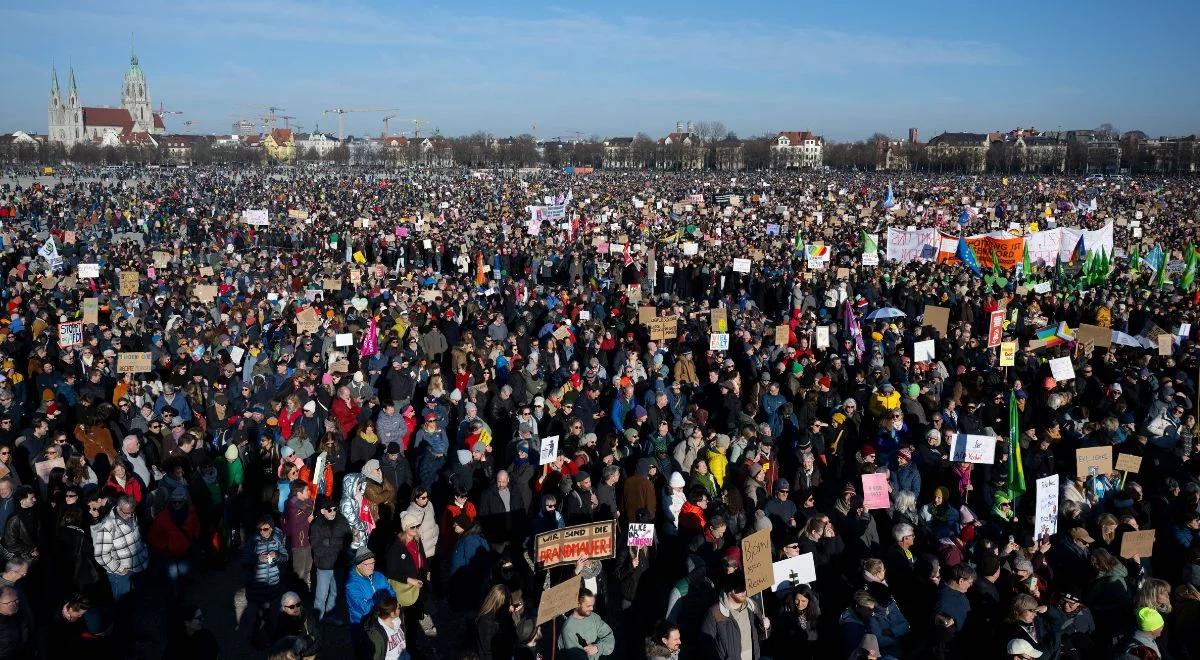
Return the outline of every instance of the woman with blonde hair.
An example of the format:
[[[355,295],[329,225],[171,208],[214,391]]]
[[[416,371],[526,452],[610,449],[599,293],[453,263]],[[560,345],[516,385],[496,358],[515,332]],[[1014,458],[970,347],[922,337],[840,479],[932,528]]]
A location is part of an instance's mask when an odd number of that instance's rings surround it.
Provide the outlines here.
[[[515,641],[515,624],[520,615],[518,607],[512,600],[508,588],[501,583],[493,586],[485,596],[476,619],[477,648],[480,660],[498,660],[510,657]]]
[[[1064,618],[1057,609],[1038,604],[1037,600],[1029,594],[1017,594],[1013,598],[999,639],[1010,645],[1016,640],[1023,640],[1039,652],[1040,656],[1057,657],[1061,641],[1057,633]]]

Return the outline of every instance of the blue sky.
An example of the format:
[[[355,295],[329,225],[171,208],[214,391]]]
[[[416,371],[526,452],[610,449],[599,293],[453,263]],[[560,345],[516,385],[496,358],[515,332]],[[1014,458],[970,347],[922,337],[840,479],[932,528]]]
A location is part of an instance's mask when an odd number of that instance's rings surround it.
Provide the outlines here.
[[[0,53],[8,97],[0,107],[0,130],[45,131],[51,64],[57,64],[62,85],[72,64],[85,105],[118,105],[132,31],[154,102],[185,114],[168,118],[168,130],[183,132],[182,120],[191,119],[194,132],[227,132],[235,116],[261,116],[263,106],[281,106],[307,129],[336,130],[336,119],[320,113],[327,108],[400,108],[398,118],[421,118],[450,136],[484,130],[500,135],[530,132],[536,123],[538,137],[649,134],[659,138],[681,121],[719,120],[742,137],[781,130],[812,130],[835,140],[859,139],[879,130],[899,137],[912,125],[926,138],[945,130],[998,130],[1021,126],[1080,128],[1110,122],[1120,130],[1141,129],[1152,135],[1200,133],[1200,4],[1189,0],[1138,3],[1064,1],[991,4],[968,2],[627,2],[541,4],[467,1],[444,4],[351,1],[221,0],[29,2],[0,7],[7,43]],[[383,113],[346,115],[347,133],[381,133]]]

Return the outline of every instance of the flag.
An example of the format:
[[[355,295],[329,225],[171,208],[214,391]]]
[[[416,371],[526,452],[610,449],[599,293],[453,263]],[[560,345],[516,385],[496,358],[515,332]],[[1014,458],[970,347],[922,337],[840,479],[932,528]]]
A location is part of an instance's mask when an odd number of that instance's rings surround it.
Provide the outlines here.
[[[877,241],[870,235],[863,231],[861,231],[861,240],[863,248],[863,253],[866,254],[874,253],[878,252],[878,248]]]
[[[1026,487],[1021,450],[1019,439],[1020,435],[1019,424],[1019,412],[1016,401],[1015,391],[1010,391],[1009,412],[1009,460],[1008,491],[1011,498],[1015,501],[1018,497],[1026,492]]]
[[[1134,244],[1132,252],[1129,257],[1128,263],[1130,271],[1130,276],[1135,282],[1140,273],[1141,265],[1140,244]]]
[[[884,209],[888,209],[895,205],[895,201],[891,184],[889,184],[888,187],[886,199],[884,201],[882,207]]]
[[[992,262],[991,266],[992,270],[992,276],[998,278],[1003,277],[1003,271],[1000,265],[999,259],[995,250],[993,248],[991,256]]]
[[[1023,249],[1023,253],[1020,271],[1020,276],[1024,279],[1029,279],[1032,274],[1032,266],[1028,249],[1028,242],[1026,241]]]
[[[1167,263],[1166,256],[1164,255],[1157,270],[1155,280],[1155,288],[1160,290],[1165,287],[1168,280],[1166,276],[1166,271]]]
[[[1085,236],[1081,233],[1078,241],[1073,249],[1068,262],[1074,264],[1078,258],[1086,258],[1086,247],[1084,237]]]
[[[360,350],[360,356],[365,357],[373,356],[379,352],[378,343],[378,329],[376,320],[373,316],[369,318],[369,325],[367,333],[364,335]]]
[[[1197,262],[1197,254],[1195,249],[1190,241],[1184,255],[1185,268],[1180,280],[1179,288],[1186,291],[1191,288],[1195,281]]]
[[[959,224],[964,226],[970,222],[971,216],[970,212],[965,208],[960,214],[958,218]]]
[[[1050,326],[1036,331],[1035,335],[1036,339],[1043,342],[1042,347],[1047,348],[1063,344],[1065,340],[1059,333],[1059,326]]]
[[[973,249],[967,243],[964,237],[960,236],[956,253],[956,257],[969,268],[975,275],[979,276],[982,272]]]
[[[798,229],[795,237],[794,250],[797,253],[804,253],[805,245],[802,232]]]
[[[1165,254],[1160,244],[1155,244],[1154,249],[1153,247],[1141,261],[1147,265],[1156,273],[1166,262]]]
[[[861,330],[854,314],[854,311],[849,299],[844,302],[843,310],[844,314],[845,331],[854,340],[854,349],[857,359],[861,361],[865,348]]]
[[[475,284],[478,286],[483,286],[487,280],[484,270],[484,258],[482,252],[478,252],[475,259],[476,267]]]

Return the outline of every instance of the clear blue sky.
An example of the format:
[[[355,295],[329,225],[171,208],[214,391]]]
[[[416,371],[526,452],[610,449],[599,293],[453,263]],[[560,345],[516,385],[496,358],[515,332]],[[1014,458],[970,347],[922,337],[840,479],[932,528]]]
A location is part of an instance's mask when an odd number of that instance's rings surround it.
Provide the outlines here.
[[[182,111],[197,132],[228,132],[234,116],[252,116],[267,104],[286,108],[307,129],[337,130],[334,116],[321,117],[323,108],[401,108],[399,118],[423,118],[449,136],[484,130],[501,136],[536,130],[540,137],[647,133],[659,138],[680,121],[720,120],[742,137],[780,130],[812,130],[835,140],[858,139],[880,130],[898,136],[914,125],[925,139],[939,132],[1000,130],[1020,126],[1079,128],[1110,122],[1120,130],[1141,129],[1152,135],[1200,133],[1200,3],[1192,0],[1138,3],[1072,0],[991,4],[972,2],[627,2],[541,4],[467,1],[442,4],[346,1],[224,0],[61,2],[6,2],[0,10],[6,43],[0,53],[6,98],[0,106],[0,130],[46,131],[46,107],[52,63],[64,87],[72,64],[86,105],[119,105],[121,80],[128,63],[131,31],[155,104]],[[380,133],[382,114],[346,115],[347,133]],[[183,131],[181,117],[168,117],[168,130]]]

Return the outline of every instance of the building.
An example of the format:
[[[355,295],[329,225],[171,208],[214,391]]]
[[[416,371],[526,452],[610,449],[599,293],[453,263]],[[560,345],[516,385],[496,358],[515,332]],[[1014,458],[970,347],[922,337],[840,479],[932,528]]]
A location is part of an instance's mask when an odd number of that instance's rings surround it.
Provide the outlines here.
[[[1018,161],[1021,166],[1019,171],[1026,172],[1045,173],[1064,172],[1066,167],[1067,143],[1056,137],[1034,134],[1018,136],[1013,144],[1018,153]]]
[[[949,132],[944,132],[928,141],[926,152],[930,165],[935,169],[945,169],[972,172],[982,172],[986,169],[988,152],[991,141],[989,134]]]
[[[1117,136],[1106,130],[1068,130],[1065,137],[1068,143],[1068,158],[1070,169],[1087,172],[1118,173],[1121,165],[1121,146]]]
[[[607,169],[621,169],[639,167],[634,162],[632,151],[633,137],[615,137],[604,141],[603,146],[604,150],[603,167]]]
[[[771,160],[773,168],[780,169],[815,168],[823,164],[823,138],[808,131],[780,131],[771,146]]]
[[[318,158],[324,159],[328,157],[332,151],[338,147],[340,143],[335,137],[321,132],[299,134],[295,136],[297,153],[306,157],[310,155],[310,150],[314,151]]]
[[[741,171],[745,168],[744,155],[744,142],[731,136],[713,143],[713,165],[715,169],[725,171]]]
[[[683,122],[678,122],[675,131],[658,140],[656,164],[661,169],[686,170],[697,170],[704,169],[706,150],[699,135],[695,132],[692,123],[688,123],[685,130]]]
[[[41,150],[42,142],[36,137],[22,131],[18,131],[11,134],[0,135],[0,161],[9,162],[28,161],[33,159]]]
[[[911,144],[920,144],[920,134],[918,129],[914,127],[908,129],[908,142]]]
[[[908,171],[911,167],[910,159],[906,150],[906,143],[899,141],[881,140],[875,140],[874,147],[875,155],[874,162],[876,171]],[[910,139],[915,136],[911,133],[916,129],[910,129]]]
[[[48,139],[69,147],[85,142],[105,146],[147,142],[145,136],[129,137],[134,134],[149,136],[166,134],[161,114],[153,112],[146,77],[139,65],[136,54],[132,54],[129,68],[125,74],[121,97],[121,107],[83,107],[79,98],[75,77],[71,68],[67,94],[65,100],[61,95],[56,69],[52,69],[52,85],[48,106]]]
[[[259,134],[259,128],[256,122],[249,120],[240,120],[234,122],[232,126],[232,134],[245,136]]]
[[[205,139],[200,136],[179,134],[181,135],[167,135],[160,137],[157,141],[166,158],[178,162],[192,162],[195,145]]]
[[[268,157],[273,160],[282,162],[293,160],[295,156],[296,144],[293,132],[289,128],[280,129],[276,128],[263,138],[262,145]]]

